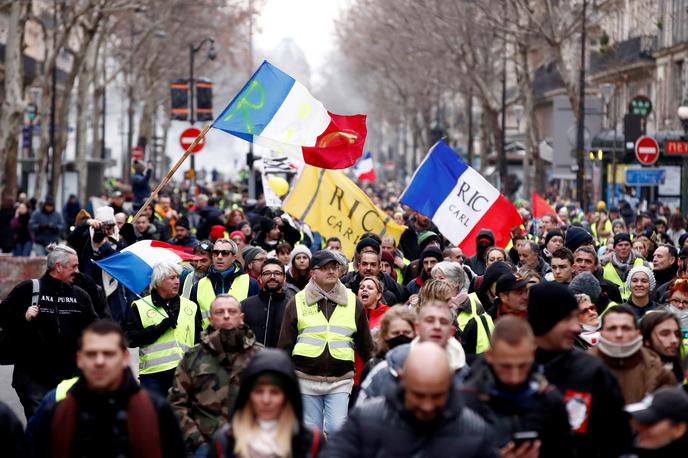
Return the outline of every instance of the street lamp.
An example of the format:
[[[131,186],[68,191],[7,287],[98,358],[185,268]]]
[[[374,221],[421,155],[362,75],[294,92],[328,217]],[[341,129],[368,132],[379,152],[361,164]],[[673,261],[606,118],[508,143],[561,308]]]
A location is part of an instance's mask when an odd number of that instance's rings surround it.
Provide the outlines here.
[[[688,211],[688,157],[684,156],[682,157],[681,180],[681,212],[684,216]],[[684,140],[688,141],[688,100],[684,100],[681,106],[678,107],[677,113],[678,117],[681,121],[684,133],[683,138]]]
[[[194,78],[194,68],[195,54],[200,51],[204,44],[209,43],[209,47],[207,55],[208,59],[212,61],[217,57],[217,55],[214,44],[215,42],[214,38],[210,37],[206,37],[197,45],[189,44],[189,64],[189,83],[190,93],[189,104],[190,112],[189,120],[192,127],[195,123],[196,94]],[[195,186],[195,157],[192,153],[190,161],[190,167],[193,171],[191,178],[191,185],[192,193]]]

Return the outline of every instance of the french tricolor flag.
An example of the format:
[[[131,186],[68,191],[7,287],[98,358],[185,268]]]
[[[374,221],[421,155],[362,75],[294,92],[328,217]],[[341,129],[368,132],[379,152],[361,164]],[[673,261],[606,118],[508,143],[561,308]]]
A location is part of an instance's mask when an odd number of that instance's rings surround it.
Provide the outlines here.
[[[340,169],[351,167],[361,155],[367,132],[365,115],[341,116],[328,112],[320,101],[314,98],[306,88],[296,80],[265,60],[241,90],[213,123],[213,127],[253,143],[292,157],[319,168]]]
[[[431,219],[446,238],[461,249],[467,257],[476,254],[476,236],[481,229],[491,229],[495,237],[495,246],[506,247],[510,240],[509,232],[511,228],[521,224],[522,220],[515,206],[474,169],[469,166],[447,145],[442,141],[438,141],[430,150],[414,174],[411,181],[400,198],[400,202],[412,208]]]
[[[149,286],[153,268],[156,263],[163,262],[177,263],[197,259],[197,256],[183,252],[180,247],[163,242],[150,240],[144,240],[135,243],[110,257],[94,262],[131,291],[138,295]]]
[[[377,178],[372,157],[372,153],[368,151],[357,162],[354,167],[354,173],[356,177],[359,181],[367,181],[374,182]]]

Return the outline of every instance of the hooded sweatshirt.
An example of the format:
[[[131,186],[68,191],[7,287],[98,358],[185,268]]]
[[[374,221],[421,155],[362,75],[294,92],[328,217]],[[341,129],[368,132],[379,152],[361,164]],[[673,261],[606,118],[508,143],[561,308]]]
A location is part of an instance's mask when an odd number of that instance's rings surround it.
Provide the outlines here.
[[[495,240],[493,232],[488,229],[481,229],[476,236],[476,254],[466,260],[466,264],[478,275],[484,275],[486,267],[484,260],[484,255],[487,248],[495,244]],[[478,241],[482,238],[487,238],[491,242],[487,245],[479,244]]]

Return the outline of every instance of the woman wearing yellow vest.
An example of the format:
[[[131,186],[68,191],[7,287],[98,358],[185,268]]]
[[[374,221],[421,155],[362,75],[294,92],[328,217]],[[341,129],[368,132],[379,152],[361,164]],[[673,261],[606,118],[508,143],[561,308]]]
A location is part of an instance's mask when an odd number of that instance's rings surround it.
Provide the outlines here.
[[[125,328],[130,347],[139,347],[139,378],[142,386],[165,397],[173,382],[175,370],[184,353],[199,340],[201,328],[201,317],[199,309],[195,303],[179,295],[179,275],[182,267],[172,263],[165,262],[154,265],[150,285],[151,294],[133,302],[129,311]]]

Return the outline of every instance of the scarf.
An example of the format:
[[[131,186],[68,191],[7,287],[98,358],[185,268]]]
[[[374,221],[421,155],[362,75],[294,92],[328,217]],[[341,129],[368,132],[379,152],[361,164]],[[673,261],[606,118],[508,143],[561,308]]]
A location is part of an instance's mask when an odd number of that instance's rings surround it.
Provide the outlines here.
[[[620,269],[624,272],[628,271],[629,267],[633,262],[634,258],[633,254],[630,255],[628,259],[625,263],[620,261],[617,256],[615,252],[614,251],[611,255],[610,259],[614,266]]]
[[[631,341],[626,343],[616,343],[608,340],[601,336],[599,337],[599,341],[597,348],[604,354],[612,358],[621,358],[619,359],[627,358],[639,351],[643,344],[643,340],[641,334]]]
[[[314,304],[323,299],[328,300],[336,304],[347,304],[348,302],[347,288],[339,280],[330,292],[328,292],[322,289],[318,284],[312,280],[303,288],[306,298],[306,304]]]
[[[257,422],[259,426],[259,429],[249,444],[250,454],[250,458],[271,458],[280,456],[276,441],[278,421],[277,420],[267,421],[258,419]]]

